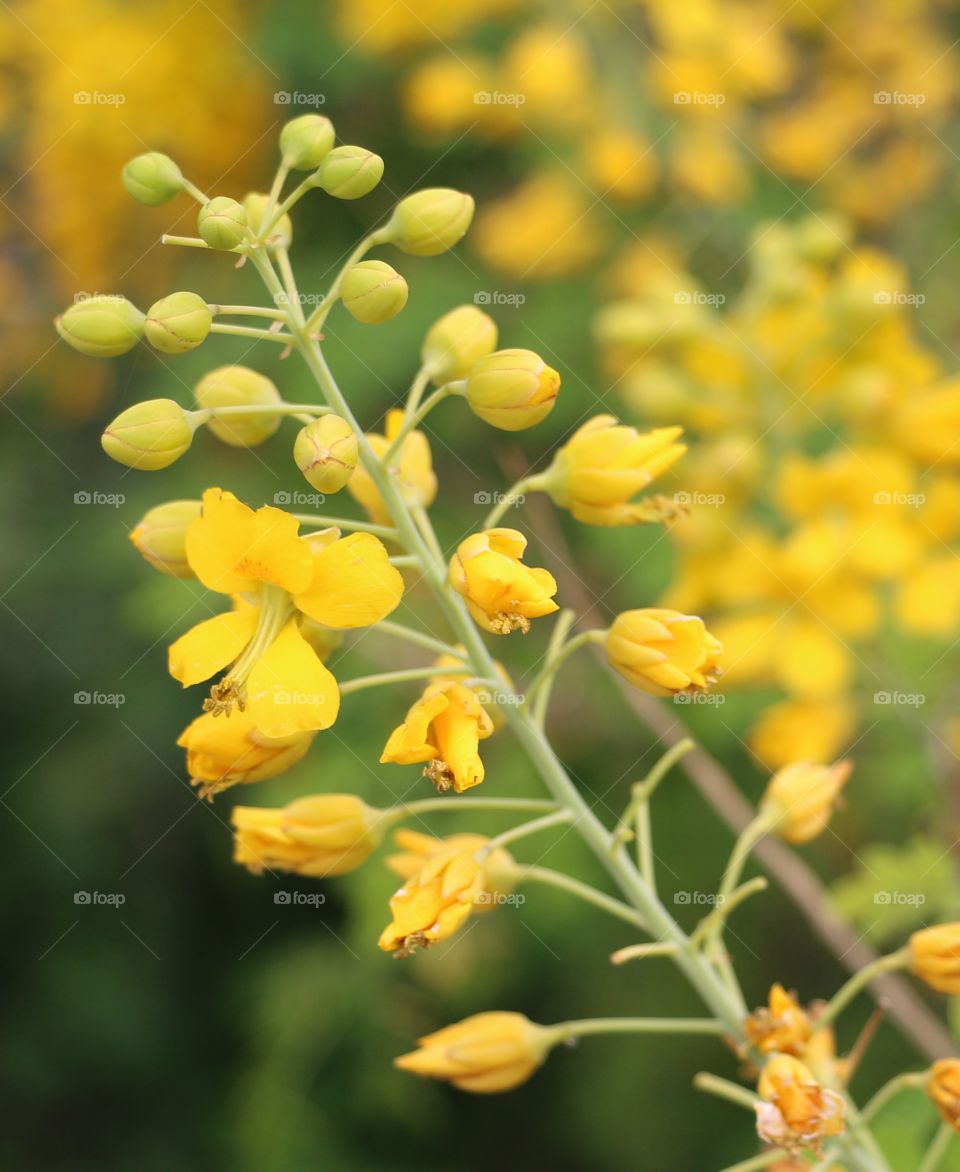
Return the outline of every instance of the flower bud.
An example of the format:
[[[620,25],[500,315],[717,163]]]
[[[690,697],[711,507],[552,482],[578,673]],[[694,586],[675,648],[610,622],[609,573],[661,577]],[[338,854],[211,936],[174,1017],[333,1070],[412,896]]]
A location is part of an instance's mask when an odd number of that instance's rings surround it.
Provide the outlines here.
[[[556,1033],[534,1023],[521,1014],[508,1012],[488,1012],[471,1016],[456,1024],[419,1039],[419,1050],[393,1060],[398,1068],[419,1075],[447,1081],[462,1090],[477,1093],[494,1093],[510,1090],[528,1080],[543,1062],[557,1038]]]
[[[476,363],[492,353],[496,347],[498,332],[496,324],[491,317],[472,305],[463,305],[455,308],[436,321],[427,333],[421,351],[421,358],[433,382],[438,385],[466,377]]]
[[[197,294],[184,291],[171,294],[155,303],[149,309],[145,324],[146,337],[152,346],[163,353],[174,354],[186,352],[200,345],[209,334],[213,316],[207,303]]]
[[[766,1063],[758,1083],[758,1093],[762,1101],[756,1105],[758,1135],[769,1144],[784,1147],[793,1154],[806,1150],[818,1152],[824,1139],[841,1134],[845,1129],[843,1098],[839,1094],[820,1085],[806,1065],[790,1055],[777,1055]]]
[[[810,1017],[792,994],[787,992],[780,983],[774,983],[769,992],[768,1005],[757,1009],[744,1022],[747,1037],[751,1044],[762,1053],[767,1054],[780,1052],[798,1056],[804,1053],[812,1033],[812,1027]]]
[[[201,502],[197,500],[174,500],[154,507],[144,515],[128,536],[139,553],[149,564],[162,573],[181,579],[191,579],[195,577],[187,559],[185,545],[187,528],[201,514]]]
[[[634,686],[653,695],[668,696],[707,688],[719,675],[717,661],[722,647],[706,628],[701,618],[664,608],[643,608],[624,612],[618,616],[607,632],[606,648],[609,665]]]
[[[106,454],[119,463],[142,470],[159,470],[172,464],[189,449],[196,425],[188,412],[171,399],[154,399],[135,404],[116,417],[102,435],[101,444]]]
[[[802,762],[790,764],[780,769],[769,782],[761,803],[761,810],[770,813],[775,820],[774,831],[778,836],[793,844],[804,843],[814,838],[826,828],[838,797],[852,770],[852,762],[844,760],[830,766]]]
[[[344,306],[356,320],[368,324],[380,324],[396,316],[405,306],[408,296],[408,286],[403,277],[387,263],[376,260],[367,260],[359,263],[348,270],[343,280],[341,295]]]
[[[344,487],[355,470],[358,459],[358,442],[356,434],[345,420],[334,414],[327,414],[311,422],[300,431],[294,445],[294,460],[310,485],[320,493],[335,493]]]
[[[123,354],[132,349],[144,335],[144,314],[121,295],[98,295],[76,302],[54,321],[59,336],[80,353],[95,357],[111,357]]]
[[[332,150],[324,157],[312,179],[313,184],[320,187],[335,198],[349,200],[360,198],[374,189],[380,181],[384,168],[383,158],[359,146],[342,146]]]
[[[238,806],[232,812],[231,819],[236,831],[234,860],[258,874],[265,869],[287,871],[313,878],[341,875],[359,867],[381,843],[383,820],[379,813],[353,794],[324,794],[299,798],[280,810]]]
[[[251,233],[257,237],[260,233],[264,214],[268,201],[268,196],[262,193],[250,192],[243,198],[243,206],[247,216],[247,223]],[[292,222],[289,216],[285,214],[274,224],[268,241],[272,244],[285,248],[289,247],[292,240]]]
[[[467,382],[467,399],[473,413],[490,425],[506,431],[518,431],[534,426],[543,420],[554,407],[560,384],[560,375],[531,350],[509,349],[495,352],[479,360],[470,371]]]
[[[210,200],[198,213],[198,233],[208,246],[215,249],[228,251],[237,247],[246,237],[247,214],[242,204],[229,197],[220,196]]]
[[[184,188],[183,176],[177,164],[167,156],[158,152],[150,152],[138,156],[127,163],[123,169],[122,180],[126,191],[136,200],[149,206],[158,206],[170,201]]]
[[[284,126],[280,135],[280,151],[285,165],[295,170],[311,170],[317,167],[332,148],[335,140],[335,130],[329,118],[316,114],[306,114],[288,121]]]
[[[281,397],[274,383],[267,377],[249,368],[237,365],[229,365],[212,370],[195,385],[194,394],[198,407],[216,412],[218,408],[238,406],[275,406],[281,403]],[[281,416],[274,411],[267,410],[262,413],[239,416],[227,414],[220,418],[212,416],[206,426],[221,441],[231,446],[242,447],[257,446],[272,436],[280,426]]]
[[[467,194],[445,188],[432,188],[420,191],[406,197],[399,202],[384,230],[384,237],[405,253],[420,256],[434,256],[449,250],[464,236],[472,220],[475,206],[473,198]]]
[[[933,989],[952,996],[960,995],[960,923],[954,922],[923,929],[913,933],[909,941],[909,962],[911,971]]]
[[[960,1132],[960,1058],[946,1058],[934,1062],[929,1071],[929,1076],[926,1089],[942,1119],[955,1131]]]

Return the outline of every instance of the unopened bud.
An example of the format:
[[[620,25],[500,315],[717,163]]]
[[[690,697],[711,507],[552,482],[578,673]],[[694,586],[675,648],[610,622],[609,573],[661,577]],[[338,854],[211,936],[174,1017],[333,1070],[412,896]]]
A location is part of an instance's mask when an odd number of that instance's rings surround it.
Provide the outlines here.
[[[311,181],[335,198],[349,200],[360,198],[374,189],[379,183],[384,171],[384,163],[381,157],[364,148],[356,146],[342,146],[332,150],[324,157]]]
[[[229,197],[220,196],[212,199],[198,213],[198,233],[208,246],[215,249],[228,251],[237,247],[246,238],[247,214],[242,204]]]
[[[406,197],[399,202],[383,232],[383,238],[391,242],[402,251],[416,256],[431,256],[445,252],[457,244],[469,228],[474,212],[474,200],[470,195],[448,188],[433,188],[420,191]]]
[[[154,507],[145,514],[129,535],[136,549],[149,564],[162,573],[186,580],[195,577],[186,555],[186,533],[191,523],[201,515],[201,502],[197,500],[174,500]]]
[[[327,414],[310,423],[299,432],[294,447],[294,460],[310,485],[320,493],[334,493],[343,488],[355,470],[358,459],[358,442],[356,434],[345,420],[334,414]]]
[[[195,386],[194,395],[198,407],[216,412],[217,408],[260,406],[271,407],[282,403],[281,397],[274,383],[267,377],[245,366],[227,365],[209,372]],[[208,429],[219,439],[230,446],[253,447],[270,438],[280,426],[281,416],[274,411],[265,410],[262,414],[213,416],[208,422]]]
[[[494,427],[508,431],[524,430],[541,422],[553,408],[560,387],[560,376],[535,353],[524,349],[509,349],[495,352],[479,360],[471,370],[467,383],[467,399],[474,414]]]
[[[190,448],[195,428],[201,420],[187,412],[177,403],[168,399],[156,399],[135,404],[116,417],[102,435],[101,442],[105,453],[119,463],[142,470],[159,470],[172,464]]]
[[[54,321],[59,336],[80,353],[95,357],[111,357],[123,354],[132,349],[144,335],[144,314],[123,296],[99,295],[75,303]]]
[[[298,170],[310,170],[317,167],[332,148],[335,140],[335,130],[329,119],[318,114],[306,114],[285,123],[280,135],[280,149],[283,160],[287,167]]]
[[[472,305],[463,305],[452,310],[435,322],[426,335],[421,352],[421,358],[433,381],[438,385],[465,377],[477,362],[494,351],[498,336],[497,326],[491,317]]]
[[[158,206],[170,201],[184,188],[184,181],[180,169],[174,161],[164,154],[157,152],[149,152],[136,157],[127,163],[123,169],[122,179],[125,189],[134,199],[148,206]]]
[[[408,287],[404,278],[387,263],[375,260],[367,260],[354,265],[345,275],[342,286],[342,300],[345,307],[356,320],[368,324],[380,324],[396,316],[405,306],[408,296]]]
[[[206,301],[195,293],[183,291],[171,294],[155,303],[148,311],[145,327],[147,339],[154,348],[164,353],[173,354],[186,352],[201,344],[209,334],[212,321],[212,314]]]
[[[251,192],[244,197],[243,206],[247,216],[247,224],[253,235],[259,236],[262,226],[264,213],[267,207],[269,197],[262,193]],[[271,244],[285,248],[289,247],[292,240],[292,222],[289,215],[284,215],[273,225],[268,239]]]

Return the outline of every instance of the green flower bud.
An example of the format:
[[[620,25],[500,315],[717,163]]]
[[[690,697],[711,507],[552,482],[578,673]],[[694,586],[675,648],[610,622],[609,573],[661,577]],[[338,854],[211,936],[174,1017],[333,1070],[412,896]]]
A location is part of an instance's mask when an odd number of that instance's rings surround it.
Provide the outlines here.
[[[474,414],[491,425],[505,431],[523,430],[541,422],[551,411],[558,395],[560,376],[535,353],[524,349],[509,349],[495,352],[479,360],[472,369],[467,380],[467,399]]]
[[[335,130],[329,119],[318,114],[306,114],[285,123],[280,135],[280,148],[283,161],[288,167],[298,170],[309,170],[317,167],[332,148],[335,140]]]
[[[334,414],[327,414],[310,423],[299,432],[294,447],[294,460],[310,485],[320,493],[335,493],[344,487],[355,470],[358,459],[358,440],[350,425],[342,418]]]
[[[384,163],[381,157],[370,151],[358,146],[343,146],[334,149],[324,158],[311,180],[314,186],[318,186],[337,199],[353,200],[366,195],[376,187],[383,175]]]
[[[452,310],[435,322],[426,335],[421,352],[422,362],[429,372],[432,381],[438,385],[466,377],[476,362],[494,351],[498,338],[498,329],[492,318],[472,305],[463,305]]]
[[[243,206],[231,197],[214,197],[198,213],[198,235],[212,248],[223,250],[231,250],[237,247],[246,237],[247,214]]]
[[[213,410],[224,407],[239,406],[277,406],[282,400],[276,387],[270,379],[249,368],[237,365],[227,365],[211,371],[198,382],[193,390],[198,408]],[[276,412],[267,411],[251,415],[214,417],[207,422],[208,429],[219,439],[230,446],[245,447],[256,446],[271,437],[280,426],[281,418]]]
[[[190,579],[195,577],[186,556],[186,534],[190,524],[201,515],[201,504],[200,500],[174,500],[154,507],[146,513],[129,535],[136,549],[149,564],[162,573],[181,579]]]
[[[384,238],[406,253],[419,256],[433,256],[449,250],[463,237],[470,225],[474,211],[474,200],[470,195],[447,188],[433,188],[420,191],[406,197],[398,203],[383,232]]]
[[[152,471],[164,468],[173,463],[189,449],[196,426],[202,421],[199,416],[187,412],[177,403],[168,399],[157,399],[139,403],[129,408],[116,417],[101,437],[102,448],[113,460],[130,467]]]
[[[54,324],[60,337],[81,353],[95,357],[111,357],[123,354],[132,349],[144,335],[144,314],[121,295],[96,295],[75,303],[56,319]]]
[[[158,301],[149,309],[145,325],[146,338],[154,348],[164,353],[171,354],[183,353],[200,345],[208,336],[213,318],[208,304],[197,294],[185,291],[172,294]]]
[[[136,157],[126,164],[122,173],[122,181],[127,192],[136,200],[149,206],[157,206],[168,202],[184,189],[184,181],[180,169],[174,161],[164,154],[156,152],[149,152]]]
[[[354,265],[344,276],[341,291],[342,303],[355,319],[366,324],[380,324],[396,316],[405,306],[408,296],[408,287],[404,278],[389,265],[382,261],[368,260]]]
[[[243,199],[243,206],[247,216],[248,227],[255,236],[259,235],[268,199],[268,195],[261,193],[248,193]],[[278,245],[285,248],[289,247],[292,240],[292,222],[289,215],[284,215],[272,228],[269,240],[271,244]]]

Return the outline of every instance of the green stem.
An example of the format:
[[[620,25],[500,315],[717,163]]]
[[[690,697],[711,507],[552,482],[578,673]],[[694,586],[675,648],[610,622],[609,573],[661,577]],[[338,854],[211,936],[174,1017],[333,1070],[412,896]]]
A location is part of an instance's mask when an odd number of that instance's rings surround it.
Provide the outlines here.
[[[536,865],[518,865],[516,882],[520,884],[531,881],[551,886],[572,894],[583,900],[636,927],[645,928],[645,923],[637,911],[626,904],[609,896],[595,888],[561,872]]]
[[[558,614],[545,654],[545,663],[550,663],[559,653],[576,618],[575,612],[568,607]],[[543,729],[549,702],[556,675],[552,674],[544,680],[532,709],[532,718],[537,727]]]
[[[768,1150],[742,1162],[727,1167],[721,1172],[757,1172],[774,1164],[789,1158],[789,1153],[786,1149],[778,1148]]]
[[[318,333],[340,295],[342,284],[347,272],[357,263],[374,247],[384,241],[382,230],[378,230],[371,233],[360,242],[349,255],[335,278],[323,300],[307,320],[304,327],[308,343],[316,340],[311,336]],[[332,381],[328,367],[327,373]],[[325,368],[326,363],[322,360]]]
[[[655,1034],[681,1034],[724,1035],[724,1026],[712,1018],[694,1019],[676,1018],[601,1018],[569,1021],[550,1026],[551,1032],[556,1032],[561,1040],[592,1035],[632,1033]]]
[[[542,685],[557,672],[566,660],[578,650],[587,645],[602,642],[606,635],[606,631],[596,630],[588,630],[579,633],[560,647],[548,661],[527,690],[526,695],[528,702],[534,697]]]
[[[389,620],[384,620],[376,624],[375,630],[395,637],[433,651],[438,655],[445,656],[452,656],[468,662],[468,657],[465,652],[459,651],[455,648],[419,631],[408,628]]]
[[[183,181],[183,190],[203,206],[210,202],[209,197],[202,192],[198,187],[184,177]]]
[[[287,315],[282,309],[253,306],[212,304],[207,306],[214,315],[253,316],[265,317],[275,320],[286,321]]]
[[[286,198],[273,212],[263,235],[268,238],[270,233],[282,219],[295,205],[300,199],[316,186],[309,176],[299,183]]]
[[[400,817],[440,811],[446,812],[467,810],[526,811],[556,810],[555,804],[547,800],[535,799],[522,799],[449,796],[421,799],[394,808]]]
[[[454,382],[446,384],[432,392],[419,408],[406,416],[399,431],[382,457],[382,464],[389,469],[408,434],[415,429],[422,420],[442,401],[452,395],[463,393],[460,389],[463,384]]]
[[[211,333],[243,337],[280,343],[280,345],[288,346],[295,340],[291,334],[275,331],[270,331],[249,327],[226,324],[214,321],[210,328]]]
[[[954,1131],[950,1125],[944,1122],[940,1127],[934,1139],[928,1148],[918,1172],[934,1172],[939,1166],[954,1135]]]
[[[517,841],[553,826],[565,823],[569,824],[572,820],[572,814],[568,809],[557,810],[542,817],[514,827],[490,839],[484,846],[480,853],[484,859],[489,857],[494,851],[511,843]]]
[[[927,1077],[924,1073],[908,1072],[893,1077],[877,1091],[864,1107],[861,1113],[861,1122],[866,1124],[885,1107],[888,1102],[903,1090],[912,1088],[918,1089],[923,1087]]]
[[[340,683],[339,690],[342,696],[375,687],[391,684],[432,678],[436,676],[463,675],[463,667],[432,667],[407,669],[354,678]]]
[[[480,528],[485,530],[497,527],[499,521],[511,508],[521,503],[519,498],[523,497],[528,489],[537,487],[538,477],[534,476],[528,476],[520,479],[512,485],[506,493],[500,494],[499,498],[482,523]]]
[[[613,964],[618,966],[633,960],[663,957],[671,957],[676,955],[676,946],[670,943],[653,941],[629,946],[619,949],[611,955],[610,959]]]
[[[323,405],[313,405],[282,403],[261,405],[238,405],[204,408],[210,415],[215,417],[230,416],[265,415],[270,414],[287,416],[291,415],[295,416],[300,414],[321,415],[330,413],[330,408]]]
[[[880,974],[903,968],[909,963],[909,948],[904,948],[881,957],[869,964],[849,978],[817,1017],[816,1022],[818,1028],[831,1024],[864,987]]]
[[[695,928],[690,938],[693,945],[697,945],[705,939],[709,938],[718,926],[722,927],[735,909],[752,895],[767,889],[768,881],[764,876],[757,876],[736,888],[712,909]]]
[[[696,1089],[741,1106],[753,1111],[758,1101],[757,1096],[746,1088],[708,1072],[700,1072],[693,1078],[693,1084]]]
[[[210,250],[213,251],[205,241],[198,237],[191,237],[173,234],[163,234],[161,237],[161,243],[165,245],[175,245],[185,247]],[[232,249],[231,252],[237,251],[237,249]]]
[[[323,515],[293,513],[294,518],[302,523],[321,528],[337,527],[344,530],[369,533],[387,540],[396,541],[398,537],[397,529],[357,520]],[[384,624],[378,624],[381,628]]]
[[[274,213],[280,193],[290,171],[289,165],[282,160],[278,167],[266,201],[261,219],[261,227],[257,239],[262,242],[268,239],[274,225]],[[278,216],[277,220],[282,217]]]

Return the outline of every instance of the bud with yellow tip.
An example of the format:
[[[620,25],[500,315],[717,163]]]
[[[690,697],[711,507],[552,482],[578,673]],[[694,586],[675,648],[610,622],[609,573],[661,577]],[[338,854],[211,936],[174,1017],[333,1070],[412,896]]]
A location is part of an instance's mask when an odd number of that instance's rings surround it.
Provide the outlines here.
[[[186,532],[191,523],[200,516],[202,503],[198,500],[173,500],[154,507],[145,514],[129,534],[130,539],[141,556],[159,572],[181,579],[193,579],[195,575],[189,564],[186,553]]]
[[[199,346],[208,336],[213,319],[210,308],[204,299],[192,292],[182,291],[171,294],[155,303],[149,309],[144,327],[147,339],[153,347],[163,353],[174,354],[184,353]]]
[[[473,217],[475,204],[471,195],[447,188],[433,188],[422,190],[406,197],[397,204],[389,221],[380,234],[382,240],[392,243],[402,251],[416,256],[431,256],[440,254],[454,247],[468,230]]]
[[[418,1075],[448,1081],[459,1089],[475,1093],[496,1093],[510,1090],[526,1081],[536,1072],[557,1040],[556,1032],[533,1023],[522,1014],[499,1011],[473,1015],[456,1024],[419,1039],[418,1050],[397,1058],[394,1063],[398,1068]]]
[[[320,417],[301,429],[296,438],[293,455],[295,462],[309,484],[321,493],[335,493],[342,489],[350,479],[358,463],[358,439],[351,426],[343,418],[331,413]]]
[[[474,364],[467,379],[466,397],[473,413],[492,426],[507,431],[516,431],[535,426],[549,414],[557,400],[561,377],[535,353],[524,349],[506,349],[489,354]]]
[[[101,437],[101,444],[106,454],[119,463],[142,470],[159,470],[172,464],[190,448],[195,429],[204,421],[199,413],[189,413],[171,399],[156,399],[138,403],[124,411],[113,420]]]
[[[194,394],[198,407],[215,412],[220,408],[262,406],[269,408],[280,404],[282,399],[274,383],[267,377],[247,367],[236,365],[229,365],[213,369],[195,385]],[[221,441],[231,446],[252,448],[270,438],[280,426],[281,418],[275,411],[266,410],[262,413],[238,415],[226,414],[218,419],[215,414],[208,421],[208,429]]]
[[[435,322],[426,335],[421,352],[422,362],[432,381],[438,385],[466,377],[477,362],[489,355],[495,350],[499,330],[491,317],[473,305],[461,305],[450,311]]]
[[[166,155],[158,152],[149,152],[133,158],[123,167],[122,180],[126,191],[139,202],[151,206],[158,206],[168,202],[184,189],[183,175],[175,162]]]
[[[804,762],[792,763],[780,769],[770,780],[760,805],[761,813],[771,819],[774,833],[789,843],[798,844],[811,840],[826,828],[839,795],[852,770],[852,762],[843,760],[831,765],[821,765]]]
[[[953,996],[960,995],[960,922],[952,922],[923,929],[913,933],[909,939],[908,952],[910,970],[934,990]]]
[[[380,156],[364,148],[356,146],[341,146],[333,149],[324,157],[311,181],[313,185],[321,188],[330,195],[338,199],[351,200],[363,197],[376,187],[383,175],[384,163]]]
[[[843,1133],[845,1127],[843,1098],[836,1092],[821,1086],[805,1064],[790,1055],[777,1055],[769,1060],[762,1071],[758,1084],[758,1093],[761,1100],[756,1107],[758,1136],[770,1144],[783,1147],[794,1154],[804,1151],[820,1152],[823,1140]]]
[[[960,1058],[945,1058],[937,1061],[930,1067],[926,1090],[943,1120],[956,1132],[960,1132]]]
[[[55,320],[55,326],[60,337],[79,352],[94,357],[112,357],[121,355],[132,349],[143,336],[145,315],[122,295],[97,295],[76,302]]]
[[[282,129],[279,142],[282,160],[287,167],[298,170],[311,170],[317,167],[333,147],[335,139],[335,131],[330,119],[316,114],[305,114],[287,122]]]
[[[247,218],[248,227],[254,236],[259,236],[262,230],[264,213],[267,209],[269,197],[265,193],[251,192],[246,195],[242,202]],[[292,242],[293,226],[289,215],[285,214],[272,227],[267,241],[273,246],[288,248]]]
[[[351,267],[345,275],[342,283],[341,296],[344,306],[355,319],[366,324],[379,324],[390,320],[402,311],[408,299],[408,286],[404,278],[387,263],[376,260],[365,260]]]
[[[624,612],[617,617],[607,632],[606,649],[609,665],[626,680],[641,690],[657,696],[665,696],[705,689],[717,678],[721,644],[707,629],[702,619],[665,608],[642,608]]]
[[[382,840],[384,815],[352,794],[324,794],[300,798],[279,809],[270,809],[240,806],[233,809],[231,818],[235,831],[234,861],[257,873],[267,870],[281,870],[315,878],[340,875],[356,869],[376,850]]]
[[[209,247],[220,250],[229,251],[234,249],[246,239],[247,214],[242,204],[230,197],[220,196],[212,199],[199,210],[197,223],[199,235]]]

